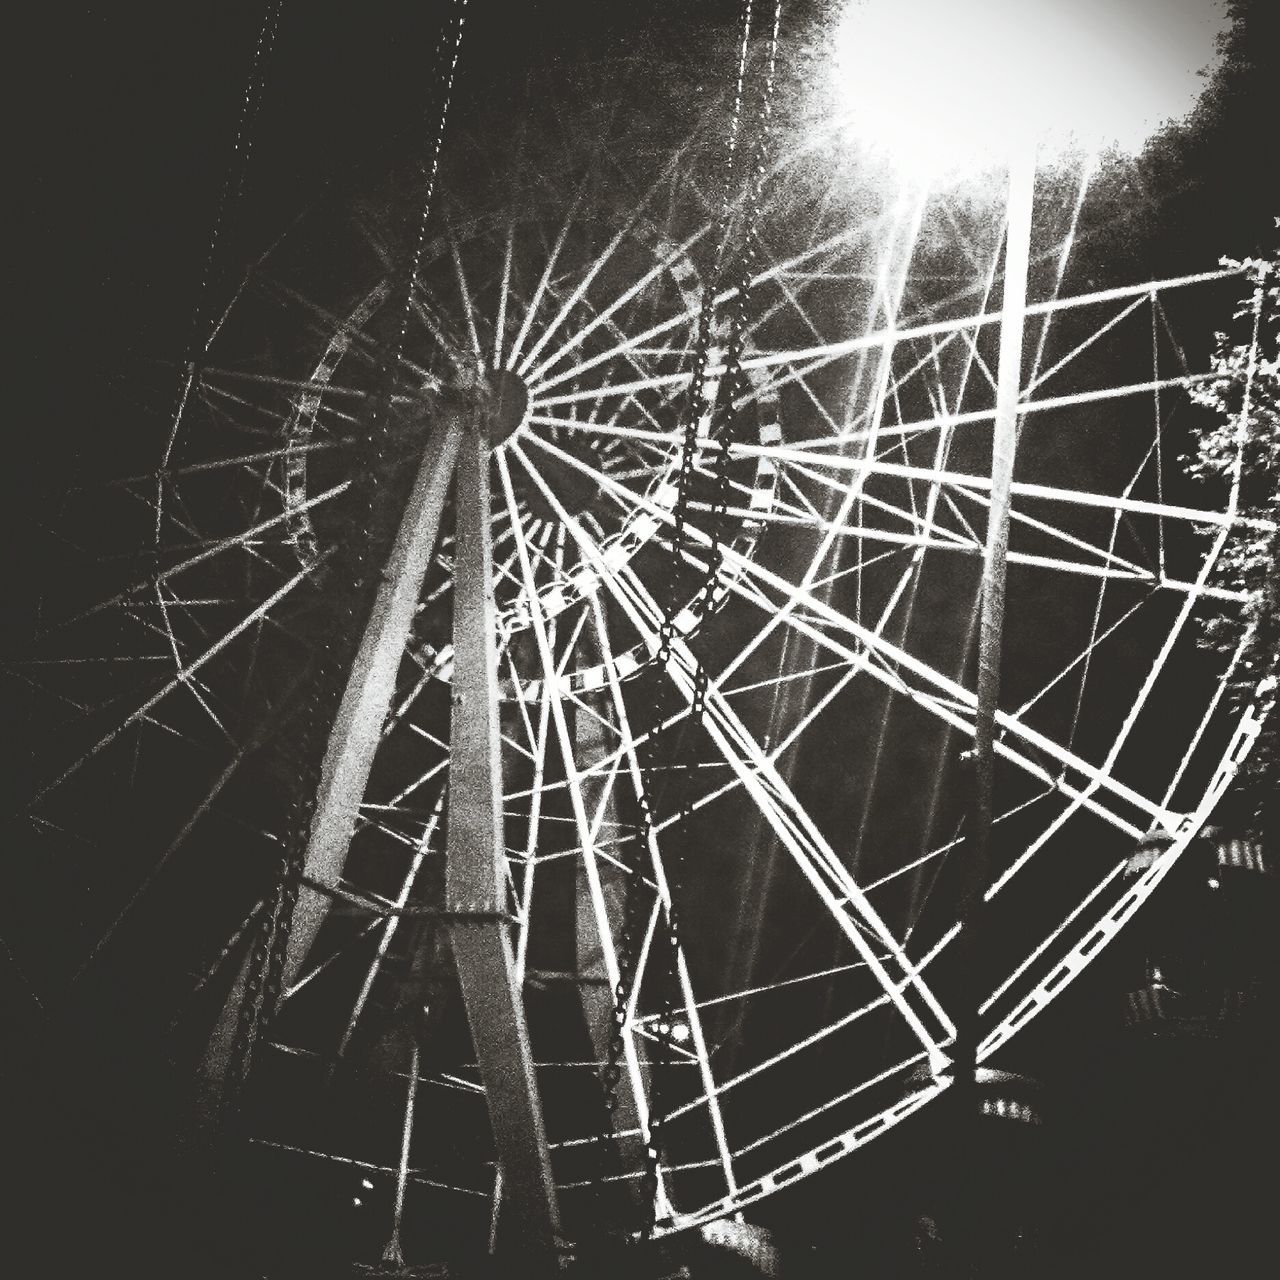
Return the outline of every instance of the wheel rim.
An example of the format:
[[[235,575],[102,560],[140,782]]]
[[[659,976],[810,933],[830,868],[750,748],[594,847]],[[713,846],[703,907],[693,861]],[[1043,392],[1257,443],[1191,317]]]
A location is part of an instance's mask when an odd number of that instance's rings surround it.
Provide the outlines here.
[[[707,725],[691,732],[680,808],[702,816],[659,825],[659,840],[697,848],[717,821],[744,832],[725,812],[740,793],[819,898],[832,964],[788,972],[744,997],[707,958],[711,944],[691,942],[686,1064],[676,1074],[667,1176],[676,1211],[659,1225],[667,1231],[731,1211],[847,1154],[928,1101],[942,1085],[902,1093],[910,1072],[948,1041],[946,1021],[932,1006],[934,973],[943,973],[953,920],[919,924],[930,872],[955,841],[901,841],[877,863],[888,827],[874,812],[881,762],[901,760],[912,730],[893,729],[892,719],[918,712],[947,727],[928,749],[935,768],[920,794],[936,828],[946,810],[950,741],[971,723],[964,669],[966,610],[957,610],[938,662],[914,619],[932,614],[955,587],[923,579],[936,563],[977,553],[969,512],[981,514],[980,466],[955,466],[966,428],[989,420],[981,389],[985,318],[975,319],[996,268],[998,244],[981,247],[960,291],[913,276],[925,208],[908,201],[883,217],[865,334],[836,331],[819,297],[867,266],[857,230],[779,271],[795,255],[777,250],[758,283],[759,319],[747,355],[758,422],[754,439],[738,451],[749,497],[711,604],[735,603],[699,652],[713,674]],[[1233,498],[1212,511],[1165,499],[1166,461],[1138,448],[1136,468],[1104,477],[1109,487],[1024,480],[1016,490],[1015,521],[1029,540],[1013,552],[1014,571],[1091,584],[1079,631],[1001,723],[1005,763],[1028,784],[1006,789],[1010,853],[995,895],[1011,915],[1029,913],[1031,944],[996,961],[988,1054],[1063,987],[1151,890],[1219,793],[1240,736],[1209,697],[1201,698],[1177,744],[1131,768],[1127,752],[1159,753],[1152,694],[1189,629],[1219,542],[1196,546],[1172,531],[1198,523],[1229,531]],[[621,685],[647,661],[670,584],[651,585],[641,553],[670,516],[673,445],[659,446],[643,488],[619,465],[574,456],[603,497],[632,505],[613,534],[551,493],[542,525],[515,483],[521,467],[566,453],[552,435],[535,444],[518,433],[494,459],[516,552],[504,640],[541,628],[549,658],[507,651],[508,811],[514,901],[532,903],[533,868],[611,856],[603,831],[611,793],[624,810],[633,804],[637,709]],[[231,729],[220,675],[244,677],[244,645],[309,576],[323,540],[310,517],[335,485],[316,485],[317,424],[352,352],[345,334],[374,319],[389,293],[377,285],[353,308],[289,392],[294,404],[265,457],[239,468],[278,505],[236,512],[239,530],[221,535],[192,517],[202,507],[179,472],[240,456],[226,449],[175,457],[156,478],[156,526],[200,544],[168,548],[179,563],[122,602],[172,670],[79,759],[101,761],[170,699],[186,706],[168,734],[215,726],[240,749],[252,736]],[[353,888],[394,903],[384,853],[428,863],[447,769],[447,743],[434,735],[448,651],[421,638],[412,656],[419,674],[401,701],[349,875]],[[1049,401],[1054,381],[1135,323],[1154,326],[1155,365],[1165,352],[1162,299],[1216,284],[1209,277],[1044,309],[1056,322],[1087,315],[1086,329],[1038,357],[1030,397]],[[827,811],[788,773],[796,758],[812,762],[833,719],[868,705],[843,693],[862,682],[888,691],[882,720],[857,766],[873,780],[840,808]],[[1021,888],[1072,841],[1127,841],[1153,824],[1175,834],[1174,850],[1122,896],[1111,870],[1091,863],[1066,887]],[[1100,742],[1073,747],[1095,654],[1135,618],[1163,610],[1172,616],[1137,634],[1141,653]],[[292,1000],[279,1039],[301,1061],[325,984],[350,985],[349,963],[366,973],[378,929],[360,926],[336,937]],[[580,403],[597,403],[617,385],[618,367],[603,359],[572,380],[534,384],[531,423]],[[688,360],[697,292],[664,229],[644,251],[667,267],[661,296],[689,318],[671,361]],[[583,1110],[568,1099],[551,1136],[566,1196],[583,1195]],[[784,1022],[781,1045],[757,1028],[773,1001],[838,968],[848,985]],[[720,1075],[721,1010],[745,1002],[759,1008],[755,1041]],[[681,625],[663,712],[687,717],[697,612]],[[587,767],[547,727],[554,698],[604,735]],[[1028,421],[1127,398],[1089,382],[1027,412]],[[812,1061],[856,1053],[853,1084],[806,1097]],[[484,1131],[474,1080],[444,1064],[430,1088],[475,1102],[472,1130]],[[714,921],[726,920],[725,890],[696,873],[683,890]],[[231,580],[243,582],[230,626],[191,620]],[[1071,207],[1041,212],[1044,259],[1052,264],[1070,228]],[[832,387],[865,352],[862,402],[840,411]],[[635,1034],[652,1039],[660,992],[641,972]],[[1150,376],[1155,451],[1172,380],[1156,366]],[[533,797],[574,793],[588,819],[538,811]],[[669,413],[667,370],[652,364],[639,377]],[[595,1066],[563,1055],[546,1066],[591,1083]],[[554,817],[572,830],[543,855],[538,837]],[[405,790],[399,740],[412,740],[418,757]],[[421,1177],[454,1186],[459,1166],[449,1161]],[[487,1197],[483,1151],[466,1192]],[[201,384],[215,400],[230,385],[208,370]],[[166,586],[206,565],[199,590]],[[454,271],[453,244],[441,239],[434,261]],[[495,243],[484,226],[458,250],[466,276],[466,245]],[[834,550],[844,539],[860,548],[853,567]],[[81,770],[80,762],[45,785],[48,795]],[[609,945],[614,926],[606,910],[594,922]],[[1052,469],[1057,457],[1030,451],[1032,465]],[[880,1058],[865,1051],[875,1038],[896,1051]],[[779,692],[792,682],[806,691],[791,703]],[[1066,718],[1048,704],[1069,690]],[[1071,548],[1070,555],[1046,555],[1044,541]],[[795,655],[804,645],[820,656],[806,666]],[[567,928],[563,902],[547,910]],[[855,941],[864,936],[881,973]],[[531,323],[522,351],[539,342]]]

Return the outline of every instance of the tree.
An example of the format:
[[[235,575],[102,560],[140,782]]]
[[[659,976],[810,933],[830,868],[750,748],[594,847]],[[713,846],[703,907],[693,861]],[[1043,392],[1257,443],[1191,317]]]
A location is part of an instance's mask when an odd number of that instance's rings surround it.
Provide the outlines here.
[[[1205,620],[1200,638],[1203,646],[1229,662],[1239,649],[1241,654],[1227,677],[1226,699],[1238,711],[1258,702],[1264,714],[1263,731],[1237,777],[1231,801],[1237,820],[1273,847],[1280,837],[1280,723],[1273,709],[1280,672],[1280,341],[1280,254],[1222,263],[1241,269],[1250,287],[1235,311],[1230,331],[1216,333],[1211,380],[1191,389],[1192,399],[1212,413],[1212,423],[1200,431],[1193,455],[1184,460],[1189,474],[1201,483],[1233,489],[1238,484],[1237,515],[1253,522],[1234,524],[1212,571],[1211,584],[1249,595],[1244,606],[1219,609]]]

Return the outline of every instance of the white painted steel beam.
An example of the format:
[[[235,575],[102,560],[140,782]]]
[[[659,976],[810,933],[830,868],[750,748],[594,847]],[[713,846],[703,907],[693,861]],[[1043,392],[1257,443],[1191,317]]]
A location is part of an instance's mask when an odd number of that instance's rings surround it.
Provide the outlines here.
[[[435,551],[440,522],[461,439],[464,409],[442,402],[440,418],[429,435],[417,477],[388,560],[329,736],[304,867],[308,879],[335,886],[342,876],[364,793],[394,694],[396,680],[427,571]],[[284,974],[285,986],[295,982],[329,908],[330,896],[303,884],[296,907]]]
[[[554,1258],[559,1236],[558,1205],[512,940],[502,820],[495,612],[490,518],[489,439],[479,420],[463,434],[458,454],[454,591],[454,652],[449,814],[445,892],[455,959],[502,1173],[502,1201],[498,1242],[548,1266]]]
[[[439,417],[428,436],[417,475],[328,739],[303,871],[310,880],[336,887],[342,876],[365,789],[394,692],[397,675],[428,566],[434,554],[440,522],[462,435],[463,412],[458,406],[440,402]],[[202,1064],[198,1089],[207,1122],[220,1105],[246,988],[250,957],[246,957],[221,1011]],[[330,896],[304,883],[300,890],[287,949],[282,984],[285,991],[294,986],[331,904]]]

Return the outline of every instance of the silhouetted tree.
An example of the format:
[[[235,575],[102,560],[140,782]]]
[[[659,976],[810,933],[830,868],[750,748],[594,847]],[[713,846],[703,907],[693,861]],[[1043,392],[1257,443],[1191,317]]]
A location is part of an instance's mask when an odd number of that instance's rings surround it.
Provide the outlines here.
[[[1200,433],[1194,455],[1186,460],[1188,472],[1202,483],[1230,488],[1239,483],[1237,515],[1256,522],[1235,524],[1212,571],[1211,584],[1249,594],[1246,604],[1218,609],[1204,622],[1201,644],[1228,660],[1243,643],[1242,653],[1228,679],[1227,697],[1239,710],[1256,700],[1264,711],[1263,729],[1237,780],[1235,797],[1241,820],[1272,846],[1280,835],[1280,726],[1274,713],[1277,677],[1280,672],[1280,255],[1223,262],[1243,269],[1249,288],[1236,309],[1230,331],[1217,333],[1212,367],[1216,377],[1192,389],[1192,399],[1213,413],[1212,423]]]

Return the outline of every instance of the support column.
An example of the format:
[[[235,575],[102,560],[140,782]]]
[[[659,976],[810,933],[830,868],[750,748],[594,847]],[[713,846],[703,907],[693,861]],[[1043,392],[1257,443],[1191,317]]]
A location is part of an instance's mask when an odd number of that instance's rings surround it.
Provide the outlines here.
[[[1004,280],[992,453],[992,483],[981,587],[972,792],[965,843],[966,883],[960,911],[963,993],[956,1017],[956,1082],[967,1089],[972,1085],[979,1037],[979,1009],[983,999],[981,942],[986,911],[985,895],[990,883],[990,844],[993,816],[994,726],[999,693],[1012,482],[1018,430],[1018,407],[1021,394],[1023,340],[1035,175],[1035,148],[1022,147],[1010,160]]]
[[[440,520],[455,466],[468,409],[444,401],[440,420],[429,435],[419,472],[387,564],[329,737],[306,857],[305,875],[324,884],[335,885],[342,875],[366,787],[395,690],[395,684],[425,580],[437,544]],[[295,981],[330,906],[330,896],[304,885],[296,906],[284,974],[285,987]]]
[[[446,884],[451,940],[502,1172],[503,1207],[498,1242],[521,1248],[532,1265],[539,1255],[544,1266],[553,1260],[559,1228],[558,1208],[523,1004],[510,937],[509,898],[503,837],[490,510],[489,437],[478,419],[464,434],[458,457],[454,591],[454,662]]]
[[[457,401],[442,398],[432,407],[440,414],[428,436],[413,489],[402,518],[328,740],[304,865],[305,877],[335,886],[343,874],[361,803],[395,689],[395,683],[426,574],[435,552],[441,518],[469,410]],[[210,1121],[222,1096],[247,978],[247,959],[226,1001],[210,1041],[201,1072],[201,1109]],[[284,990],[295,982],[331,905],[329,896],[303,884],[295,909],[283,973]]]

